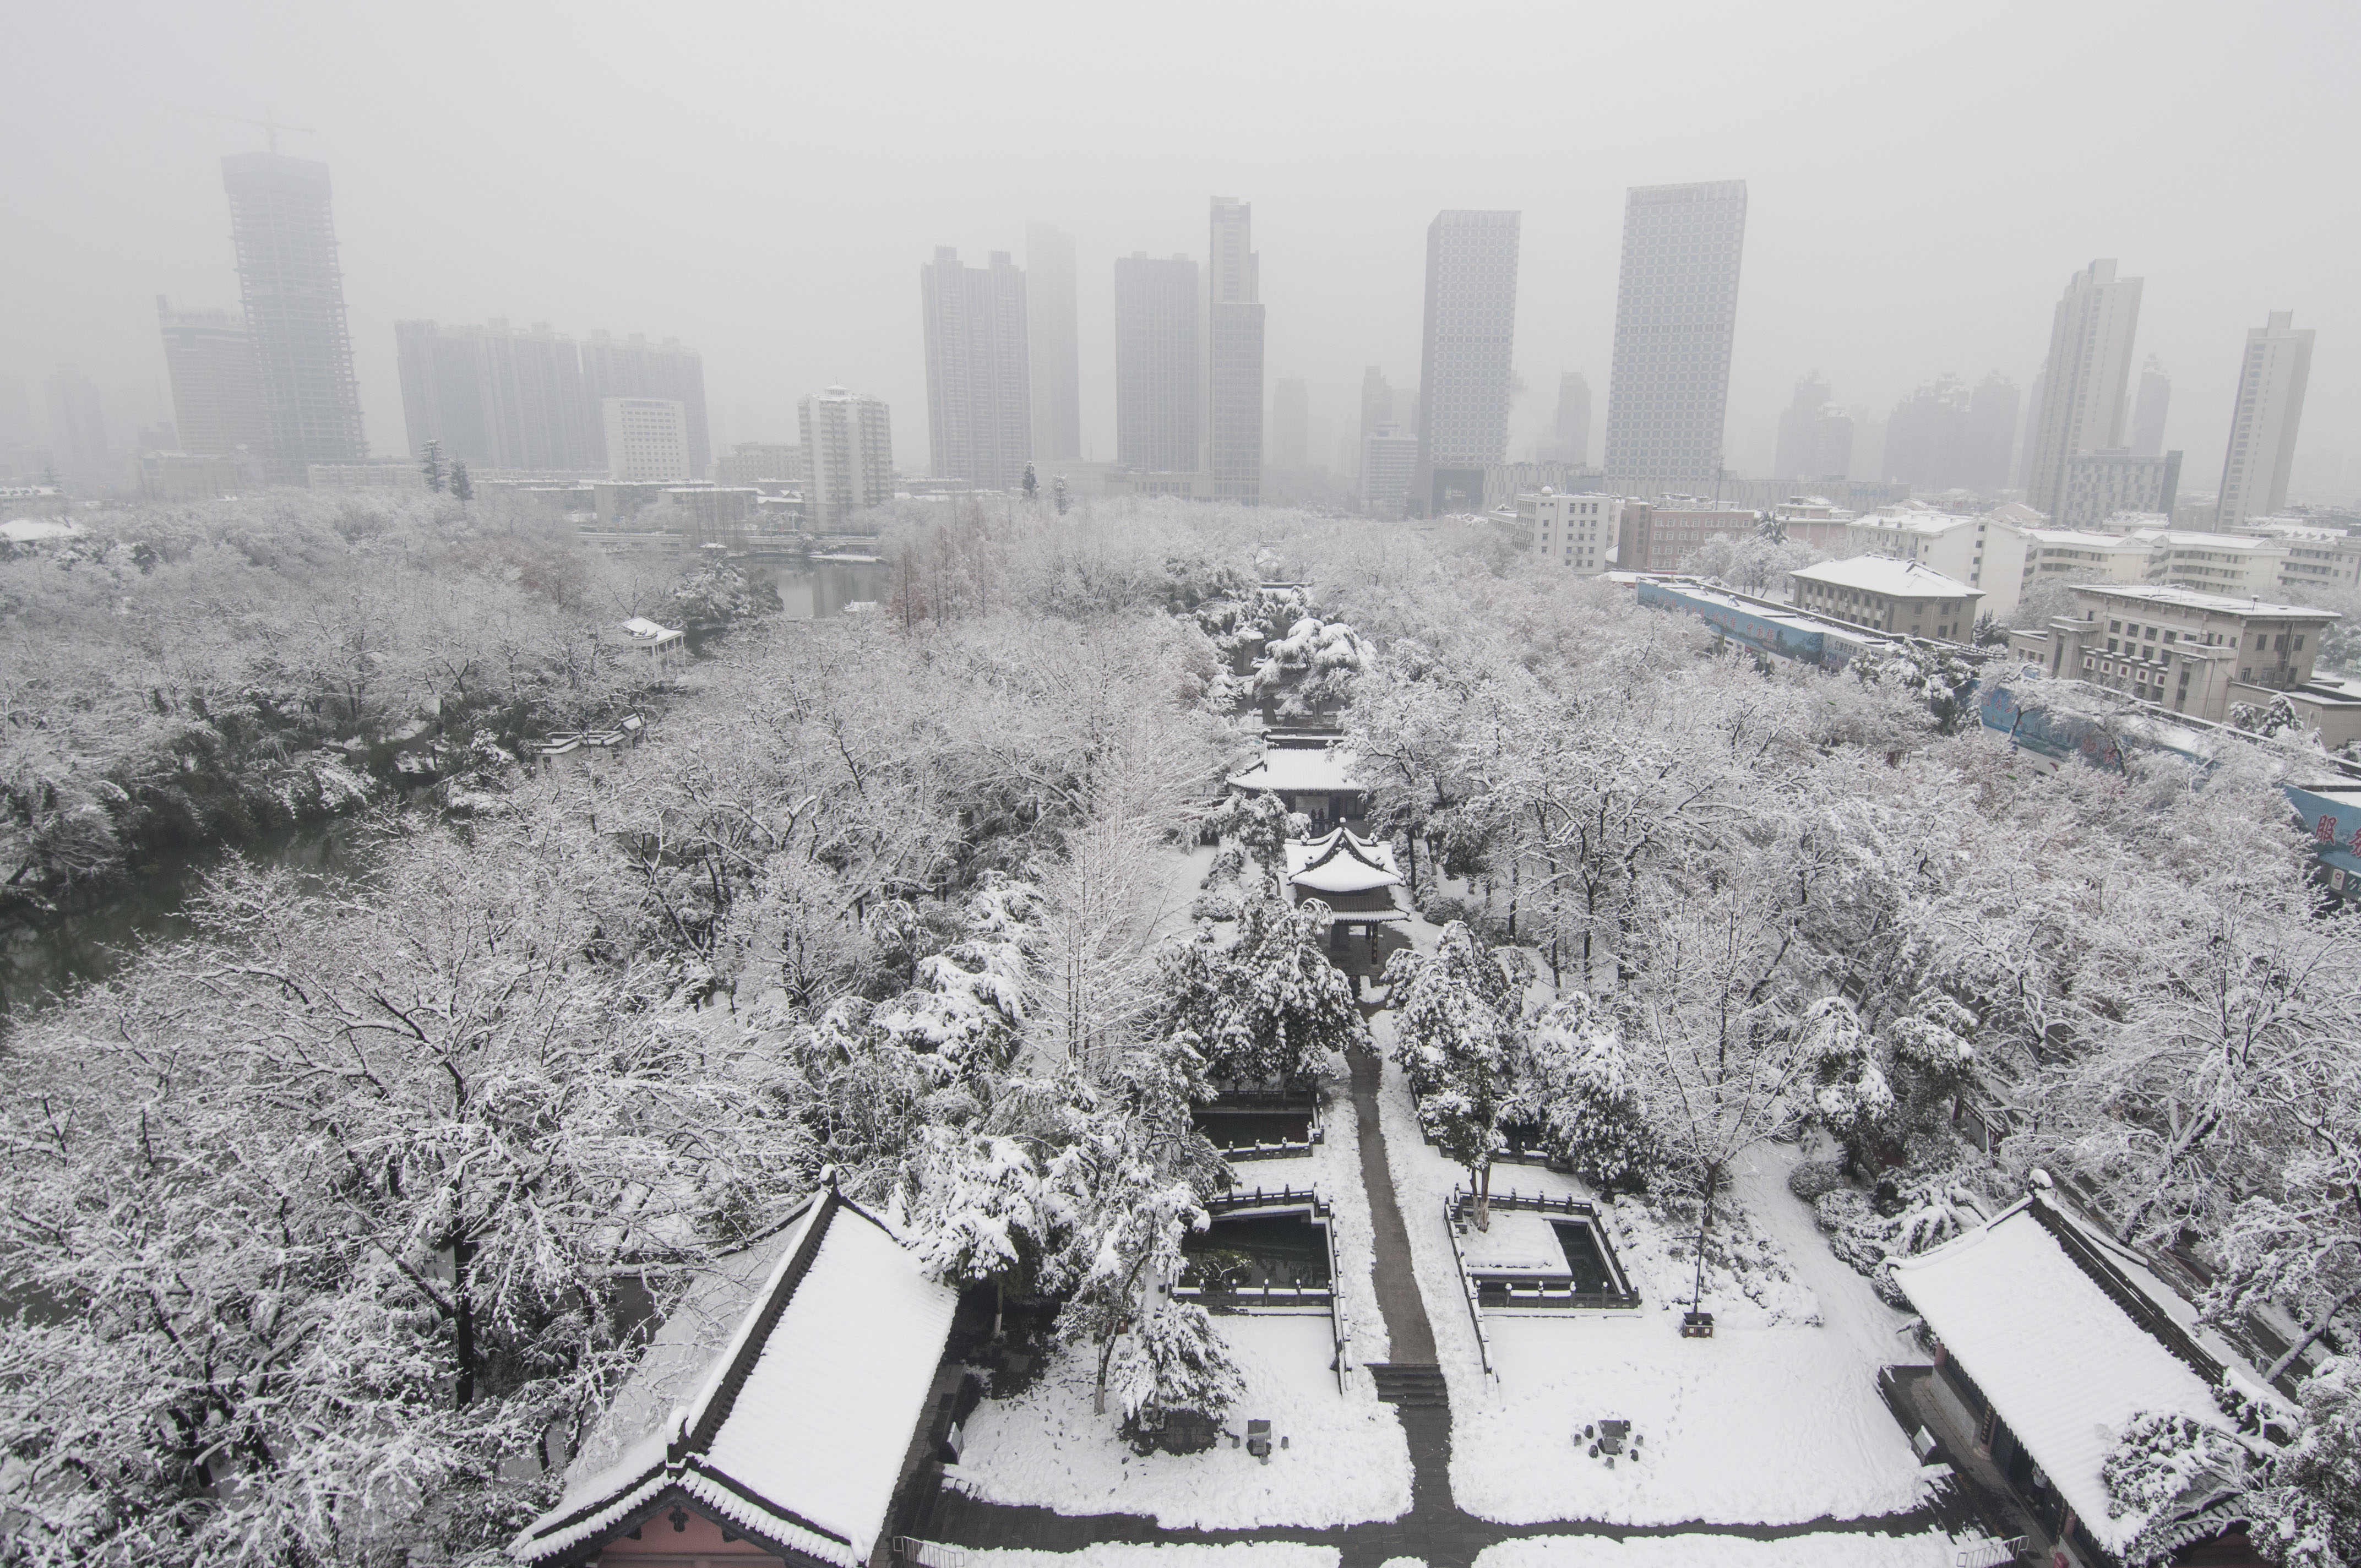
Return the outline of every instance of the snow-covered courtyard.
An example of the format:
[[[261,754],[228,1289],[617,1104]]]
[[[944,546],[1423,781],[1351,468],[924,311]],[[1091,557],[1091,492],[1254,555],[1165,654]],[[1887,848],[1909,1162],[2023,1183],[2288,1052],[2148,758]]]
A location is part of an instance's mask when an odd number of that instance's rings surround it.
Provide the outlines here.
[[[1093,1362],[1088,1354],[1067,1350],[1052,1357],[1036,1385],[1016,1398],[982,1403],[969,1424],[967,1454],[945,1477],[961,1490],[989,1501],[1047,1507],[1067,1514],[1132,1513],[1151,1516],[1164,1528],[1328,1527],[1397,1517],[1411,1506],[1410,1459],[1402,1429],[1391,1407],[1377,1401],[1364,1376],[1341,1394],[1333,1371],[1329,1321],[1325,1315],[1218,1317],[1215,1322],[1245,1375],[1246,1393],[1225,1425],[1241,1433],[1249,1419],[1270,1419],[1274,1433],[1290,1441],[1265,1464],[1225,1440],[1202,1453],[1136,1455],[1121,1439],[1117,1414],[1093,1414]]]

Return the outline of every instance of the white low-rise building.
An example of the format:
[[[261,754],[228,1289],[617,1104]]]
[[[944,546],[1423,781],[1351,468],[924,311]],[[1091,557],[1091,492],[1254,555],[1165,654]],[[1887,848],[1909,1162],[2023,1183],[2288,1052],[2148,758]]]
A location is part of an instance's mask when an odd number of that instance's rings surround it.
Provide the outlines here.
[[[1542,558],[1579,576],[1596,576],[1614,565],[1622,507],[1621,498],[1594,493],[1563,494],[1546,487],[1537,493],[1519,495],[1514,512]]]
[[[1973,587],[1918,563],[1872,554],[1797,569],[1793,575],[1795,607],[1811,613],[1897,637],[1915,637],[1966,641],[1971,634],[1982,593]]]
[[[1873,554],[1919,564],[1982,592],[1984,609],[2002,618],[2014,612],[2025,574],[2027,549],[2023,522],[2016,515],[1947,513],[1913,503],[1890,507],[1853,520],[1848,528],[1846,543],[1853,554]]]

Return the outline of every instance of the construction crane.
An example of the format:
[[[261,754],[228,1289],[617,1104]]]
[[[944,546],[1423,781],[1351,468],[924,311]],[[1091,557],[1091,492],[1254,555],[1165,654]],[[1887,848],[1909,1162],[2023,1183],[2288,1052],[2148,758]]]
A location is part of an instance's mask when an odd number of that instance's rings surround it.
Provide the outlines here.
[[[267,109],[265,117],[259,120],[249,117],[181,105],[174,105],[177,112],[229,121],[265,129],[269,150],[275,155],[279,150],[278,140],[280,131],[314,135],[319,134],[314,128],[281,125]]]

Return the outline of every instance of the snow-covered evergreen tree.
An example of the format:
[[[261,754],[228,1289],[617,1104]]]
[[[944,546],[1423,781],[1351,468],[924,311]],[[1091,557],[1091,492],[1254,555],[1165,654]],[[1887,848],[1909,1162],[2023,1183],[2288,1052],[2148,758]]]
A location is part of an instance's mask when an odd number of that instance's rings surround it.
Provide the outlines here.
[[[1663,1162],[1663,1152],[1616,1024],[1584,993],[1576,991],[1544,1009],[1522,1032],[1521,1111],[1542,1122],[1552,1151],[1587,1182],[1604,1193],[1644,1190]]]
[[[2300,1387],[2301,1420],[2293,1442],[2271,1457],[2246,1501],[2255,1545],[2276,1568],[2339,1568],[2361,1561],[2361,1359],[2340,1355],[2331,1359]]]
[[[1299,1085],[1312,1080],[1328,1058],[1365,1037],[1366,1027],[1344,975],[1322,952],[1326,907],[1314,900],[1292,906],[1267,886],[1243,894],[1235,939],[1223,946],[1209,934],[1168,950],[1164,962],[1165,999],[1159,1017],[1163,1031],[1190,1033],[1198,1041],[1209,1076],[1224,1083]]]
[[[1446,925],[1432,955],[1404,948],[1389,960],[1382,980],[1389,989],[1389,1006],[1400,1011],[1395,1056],[1417,1097],[1422,1122],[1446,1155],[1468,1169],[1477,1227],[1488,1227],[1488,1185],[1493,1157],[1507,1145],[1500,1126],[1518,1104],[1515,1028],[1520,1010],[1521,954],[1486,950],[1463,920]]]
[[[1850,1003],[1832,996],[1812,1003],[1799,1024],[1813,1072],[1812,1101],[1815,1118],[1858,1159],[1872,1145],[1893,1132],[1897,1105],[1891,1087],[1876,1058],[1875,1042]]]

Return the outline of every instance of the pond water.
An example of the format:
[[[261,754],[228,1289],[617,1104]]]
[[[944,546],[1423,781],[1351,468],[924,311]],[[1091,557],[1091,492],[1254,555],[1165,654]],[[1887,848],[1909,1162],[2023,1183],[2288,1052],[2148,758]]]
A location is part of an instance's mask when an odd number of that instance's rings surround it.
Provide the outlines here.
[[[1229,1149],[1309,1142],[1312,1118],[1310,1113],[1245,1113],[1199,1112],[1193,1118],[1198,1127],[1217,1148]]]
[[[1211,1286],[1215,1280],[1228,1286],[1325,1288],[1330,1286],[1325,1229],[1305,1212],[1214,1218],[1205,1231],[1186,1236],[1182,1245],[1189,1260],[1182,1276],[1183,1283]]]
[[[217,845],[202,845],[148,859],[133,874],[44,917],[0,919],[0,1017],[18,1016],[70,985],[104,977],[117,965],[126,948],[144,940],[167,939],[186,934],[185,905],[226,852]],[[811,620],[839,615],[856,601],[883,601],[889,588],[888,568],[882,564],[827,563],[807,566],[752,561],[741,564],[750,576],[772,582],[778,588],[787,618]],[[281,828],[239,847],[255,862],[331,878],[349,874],[351,851],[363,841],[367,831],[352,820],[330,820]]]
[[[1592,1293],[1617,1288],[1608,1268],[1592,1225],[1586,1222],[1554,1222],[1554,1226],[1574,1279],[1574,1288],[1578,1293]]]

